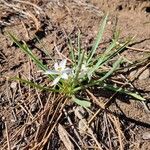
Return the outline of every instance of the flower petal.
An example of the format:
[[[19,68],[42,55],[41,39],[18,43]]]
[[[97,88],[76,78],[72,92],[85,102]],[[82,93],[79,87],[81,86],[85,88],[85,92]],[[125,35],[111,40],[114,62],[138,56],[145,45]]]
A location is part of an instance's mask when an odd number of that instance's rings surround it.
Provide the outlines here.
[[[57,70],[58,70],[59,66],[57,62],[54,64],[54,69]]]
[[[52,86],[56,85],[59,81],[61,77],[59,75],[58,77],[54,79],[51,85]]]
[[[54,70],[48,70],[43,73],[45,74],[51,74],[51,75],[55,74],[59,74],[59,72]]]
[[[63,69],[61,70],[64,70],[66,66],[67,61],[68,60],[64,59],[60,62],[59,67]]]
[[[61,72],[64,73],[71,74],[72,73],[72,69],[68,68],[66,68]]]
[[[61,78],[67,80],[68,79],[68,75],[65,73],[64,72],[61,76]]]
[[[82,64],[81,69],[83,71],[87,71],[88,69],[85,64]]]

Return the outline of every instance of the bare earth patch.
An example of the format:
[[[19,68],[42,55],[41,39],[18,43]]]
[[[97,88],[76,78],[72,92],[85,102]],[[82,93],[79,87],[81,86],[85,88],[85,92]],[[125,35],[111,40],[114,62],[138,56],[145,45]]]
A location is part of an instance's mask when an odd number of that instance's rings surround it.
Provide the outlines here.
[[[21,1],[13,0],[9,2],[5,0],[0,1],[0,150],[10,149],[14,150],[21,149],[21,150],[28,149],[34,150],[43,149],[61,149],[95,149],[114,150],[118,149],[123,150],[148,150],[150,146],[150,4],[149,0],[134,0],[130,1],[124,0],[68,0],[64,1],[58,0],[39,0]],[[25,41],[36,55],[42,60],[42,62],[51,66],[52,58],[56,61],[59,56],[58,50],[66,56],[68,55],[67,39],[68,35],[76,45],[78,30],[81,30],[82,36],[82,46],[85,50],[89,50],[98,31],[101,20],[108,11],[109,17],[102,42],[99,46],[98,53],[102,53],[107,45],[112,39],[114,31],[120,31],[120,42],[129,37],[135,36],[134,40],[121,55],[130,61],[140,61],[143,62],[136,67],[132,66],[124,70],[118,77],[111,78],[123,84],[127,81],[145,98],[148,100],[146,104],[132,99],[123,95],[115,95],[112,92],[95,89],[87,92],[88,97],[94,104],[90,110],[86,110],[78,107],[74,104],[65,100],[62,96],[58,96],[54,94],[45,92],[41,92],[29,86],[21,84],[17,81],[12,81],[7,79],[16,76],[22,77],[46,85],[50,84],[41,74],[35,65],[10,39],[7,32],[11,32],[21,40]],[[46,56],[44,52],[45,49],[48,53]],[[143,60],[146,56],[149,59]],[[109,102],[111,102],[107,105],[103,105]]]

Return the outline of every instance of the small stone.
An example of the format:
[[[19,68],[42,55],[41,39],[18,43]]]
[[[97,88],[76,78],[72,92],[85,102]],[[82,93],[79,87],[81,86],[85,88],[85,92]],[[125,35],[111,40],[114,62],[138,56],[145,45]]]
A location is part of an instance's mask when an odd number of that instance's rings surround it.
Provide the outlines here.
[[[81,119],[79,122],[78,127],[81,134],[85,134],[87,129],[87,127],[85,123],[87,123],[86,119]]]
[[[130,72],[129,77],[131,80],[134,79],[137,72],[137,70],[134,70]]]
[[[17,82],[12,82],[10,85],[10,86],[12,89],[16,89],[17,85]]]
[[[110,21],[108,21],[107,24],[110,25],[113,23]]]
[[[34,113],[38,110],[38,104],[37,103],[32,103],[34,104],[31,104],[30,110],[33,114]]]
[[[146,140],[150,140],[150,132],[145,132],[142,136],[143,139]]]
[[[150,74],[150,73],[149,69],[144,70],[141,74],[140,73],[139,80],[143,80],[149,78]]]
[[[76,117],[80,118],[78,119],[83,119],[84,118],[88,115],[87,114],[86,110],[82,107],[79,106],[75,108],[74,112]]]

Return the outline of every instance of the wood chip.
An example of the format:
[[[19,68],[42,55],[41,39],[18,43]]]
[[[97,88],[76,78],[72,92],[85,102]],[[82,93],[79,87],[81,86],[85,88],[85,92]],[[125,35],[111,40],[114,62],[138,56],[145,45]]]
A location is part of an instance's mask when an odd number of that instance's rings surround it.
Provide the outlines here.
[[[140,73],[139,80],[143,80],[149,78],[150,74],[150,73],[149,69],[144,70],[141,74]]]
[[[60,123],[58,126],[58,133],[60,138],[64,144],[67,150],[74,150],[74,147],[70,140],[68,136],[68,133]]]
[[[146,140],[150,140],[150,132],[145,132],[142,136],[143,139]]]

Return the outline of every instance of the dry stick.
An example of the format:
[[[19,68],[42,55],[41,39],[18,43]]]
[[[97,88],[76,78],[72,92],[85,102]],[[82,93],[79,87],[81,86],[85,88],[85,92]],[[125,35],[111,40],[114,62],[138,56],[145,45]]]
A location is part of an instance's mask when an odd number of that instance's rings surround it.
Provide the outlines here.
[[[99,102],[95,96],[89,91],[87,89],[87,93],[91,96],[94,101],[96,101],[96,102],[100,107],[100,108],[92,117],[88,122],[90,124],[95,117],[101,112],[107,109],[106,107],[108,107],[108,103],[109,105],[112,99],[117,93],[116,91],[111,97],[109,101],[104,104]]]
[[[33,3],[27,1],[19,0],[13,0],[20,3],[22,3],[27,4],[32,6],[39,10],[39,11],[43,12],[43,11],[40,7]]]
[[[63,97],[59,102],[56,108],[54,114],[53,112],[53,117],[52,115],[50,122],[49,120],[49,124],[52,124],[53,120],[54,120],[55,116],[57,113],[58,111],[59,113],[59,108],[63,100]],[[61,97],[60,96],[60,98],[61,98]],[[58,97],[58,99],[59,99],[59,98]]]
[[[4,54],[0,51],[0,53],[5,60],[6,62],[8,60]],[[1,20],[0,23],[1,25]]]
[[[107,119],[107,121],[110,126],[112,128],[110,129],[113,133],[116,134],[116,130],[114,128],[115,125],[114,126],[112,125],[111,121],[113,122],[113,120],[110,117],[111,117],[111,115],[107,114],[108,115],[109,119]],[[110,119],[112,120],[110,121]],[[112,130],[111,130],[112,129]]]
[[[55,100],[55,101],[59,101],[61,99],[59,98],[56,100],[55,99],[56,96],[54,92],[53,94],[53,98],[52,96],[51,101]],[[51,113],[52,110],[52,106],[48,113],[47,117],[47,121],[49,121],[49,117]],[[46,107],[49,107],[48,102],[51,100],[49,98],[51,97],[49,97],[47,101]],[[53,105],[53,104],[54,103],[50,104]]]
[[[28,109],[27,105],[29,104],[24,102],[24,101],[22,101],[22,104],[17,103],[17,105],[19,105],[26,113],[29,114],[30,118],[33,119],[34,118],[30,110]],[[24,104],[24,106],[22,104]],[[30,92],[29,92],[30,93]],[[29,95],[30,95],[30,94]],[[30,103],[30,102],[29,102]]]
[[[40,104],[41,105],[41,109],[44,107],[41,99],[39,94],[37,90],[36,89],[36,93]]]
[[[47,102],[44,107],[45,107],[44,110],[47,109],[48,111],[46,115],[41,116],[41,120],[45,120],[42,118],[45,116],[47,116],[46,120],[47,119],[46,121],[48,121],[48,117],[49,117],[52,109],[53,108],[49,106],[50,97],[52,96],[52,92],[51,92],[48,97]],[[40,125],[38,128],[38,132],[37,130],[34,140],[35,141],[37,141],[40,129]],[[55,95],[53,94],[54,95],[51,99],[52,102],[55,98]],[[48,130],[50,128],[48,127],[45,133],[47,133]],[[58,99],[54,101],[59,101],[59,99]]]
[[[126,48],[127,48],[131,50],[139,51],[146,52],[150,52],[150,50],[142,49],[140,49],[132,47],[127,46]]]
[[[104,13],[103,12],[98,9],[100,8],[98,8],[92,4],[86,3],[85,1],[79,0],[72,0],[79,6],[81,6],[88,10],[91,10],[91,12],[95,12],[97,16],[103,17],[104,15]]]
[[[88,127],[88,122],[86,120],[82,119],[81,118],[82,122],[88,130],[88,132],[92,137],[97,145],[99,149],[100,150],[102,150],[102,148],[100,144],[96,138],[91,128]]]
[[[10,146],[10,142],[8,133],[8,129],[7,122],[5,120],[5,124],[6,132],[7,142],[8,150],[11,150]]]
[[[63,104],[62,105],[62,106],[59,111],[60,113],[60,114],[55,123],[52,127],[51,130],[50,130],[48,135],[47,136],[46,138],[46,133],[44,136],[42,140],[37,146],[41,146],[40,147],[45,145],[48,139],[49,139],[52,132],[56,125],[57,125],[58,121],[60,118],[62,114],[62,111],[68,99],[66,98]],[[53,117],[54,115],[55,116],[56,112],[58,112],[57,108],[58,110],[60,103],[61,105],[61,102],[63,100],[63,96],[62,94],[62,99],[59,104],[58,105],[54,113],[55,114],[53,115],[51,120],[50,123],[51,121],[50,125],[52,123],[53,119]],[[45,140],[44,138],[45,136]]]
[[[72,141],[76,144],[79,149],[80,150],[82,150],[78,143],[77,143],[73,137],[69,134],[68,135]]]
[[[68,114],[65,108],[64,107],[63,111],[65,115],[66,116],[69,123],[70,123],[71,127],[76,135],[76,136],[79,140],[82,145],[84,145],[81,139],[79,134],[75,128],[69,116],[68,115]],[[78,146],[80,147],[79,144]]]
[[[3,0],[1,0],[6,6],[11,8],[20,13],[31,18],[34,22],[36,27],[36,31],[37,30],[40,28],[40,24],[37,18],[30,12],[26,12],[17,7],[15,6],[17,5],[10,4]]]
[[[41,124],[39,123],[38,127],[37,125],[37,130],[35,134],[34,140],[36,143],[39,135],[39,134],[41,127],[40,129],[41,125],[40,127]]]
[[[30,61],[31,63],[31,58],[27,58],[29,59],[28,62],[29,69],[28,72],[28,80],[31,81],[31,65]],[[31,94],[31,87],[32,86],[28,85],[29,92],[28,93],[30,98]]]
[[[105,109],[105,103],[104,102],[100,102],[90,91],[86,89],[86,91],[96,103],[96,104],[100,106],[100,108]]]
[[[116,94],[119,92],[117,90],[110,98],[108,102],[104,103],[101,102],[101,104],[96,97],[88,90],[86,90],[87,92],[96,103],[97,101],[97,105],[101,106],[100,107],[100,108],[92,117],[88,122],[90,124],[97,115],[101,112],[105,110],[107,110],[107,109],[111,103],[111,102]],[[125,86],[125,84],[121,86],[121,89],[124,85]]]
[[[29,125],[29,123],[24,124],[20,129],[16,130],[18,131],[14,134],[16,135],[14,135],[10,138],[10,142],[11,141],[20,133],[22,129]],[[47,112],[45,111],[48,111],[49,107],[48,109],[44,110],[43,111],[40,115],[35,117],[30,123],[31,124],[41,117],[43,115]],[[2,148],[1,150],[5,150],[3,149],[8,145],[5,144]]]
[[[62,115],[62,113],[60,113],[60,114],[55,122],[55,124],[54,124],[46,138],[47,139],[43,139],[45,140],[42,142],[42,146],[44,146],[47,142],[48,138],[49,139],[52,132],[57,124],[59,120]]]
[[[131,50],[139,51],[146,52],[150,52],[150,50],[140,49],[128,46],[125,47]],[[121,44],[118,42],[115,43],[119,45],[119,46],[123,46],[123,44]]]
[[[91,118],[88,122],[89,125],[93,120],[99,113],[103,111],[100,107],[96,112]]]
[[[6,81],[7,88],[6,95],[7,93],[7,98],[9,102],[9,105],[12,106],[12,100],[10,99],[8,90],[10,89],[8,85],[8,78]],[[12,110],[12,114],[14,118],[15,121],[17,121],[17,116],[16,115],[15,108],[10,109]]]
[[[47,141],[50,137],[51,134],[53,130],[57,124],[59,120],[62,115],[62,113],[60,113],[60,114],[55,122],[55,123],[52,127],[49,133],[45,138],[46,139],[44,139],[30,150],[36,150],[37,148],[40,149],[40,147],[44,146],[47,142]]]
[[[112,126],[112,130],[113,128],[115,133],[117,132],[119,141],[121,147],[123,148],[123,146],[121,138],[121,134],[120,134],[121,132],[123,136],[123,133],[122,132],[119,128],[117,123],[116,125],[116,121],[118,120],[116,120],[111,117],[112,115],[113,114],[108,114],[108,116],[110,120],[109,121],[111,120],[113,122],[114,126]],[[116,131],[114,127],[116,127],[117,131]],[[116,117],[114,116],[113,116],[114,118]],[[118,132],[119,132],[119,133],[118,134]],[[119,138],[119,136],[120,136],[120,137]]]
[[[110,131],[108,126],[108,122],[106,112],[105,113],[105,120],[106,124],[105,122],[106,126],[106,129],[108,134],[109,144],[111,150],[112,150],[112,145],[110,137]]]
[[[116,127],[118,135],[118,137],[120,145],[120,150],[124,150],[122,141],[121,136],[121,132],[122,134],[120,127],[120,126],[118,122],[118,118],[117,120],[115,116],[113,116],[114,120],[114,122],[113,120],[114,124]],[[112,120],[110,116],[109,114],[110,119]]]
[[[49,102],[54,100],[55,96],[55,92],[53,95],[53,98],[52,96],[52,92],[50,92],[46,101],[45,107],[47,107],[45,108],[49,107]],[[51,99],[51,97],[52,97],[52,98]]]
[[[61,104],[63,99],[61,99],[58,104],[53,114],[53,116],[52,116],[50,121],[49,122],[49,126],[48,126],[42,139],[43,142],[45,140],[43,139],[47,137],[46,136],[49,130],[50,126],[52,123],[55,117],[55,116],[59,110],[59,108]],[[61,98],[60,96],[58,99]],[[40,143],[42,144],[41,141]],[[39,145],[39,144],[38,143],[38,145]]]
[[[26,40],[30,40],[29,32],[28,31],[26,27],[24,22],[21,20],[22,25],[25,31],[25,37],[28,39]]]
[[[23,96],[21,88],[21,85],[19,81],[17,81],[19,89],[19,91],[22,98]],[[18,75],[17,76],[19,79],[19,73],[17,72]]]

